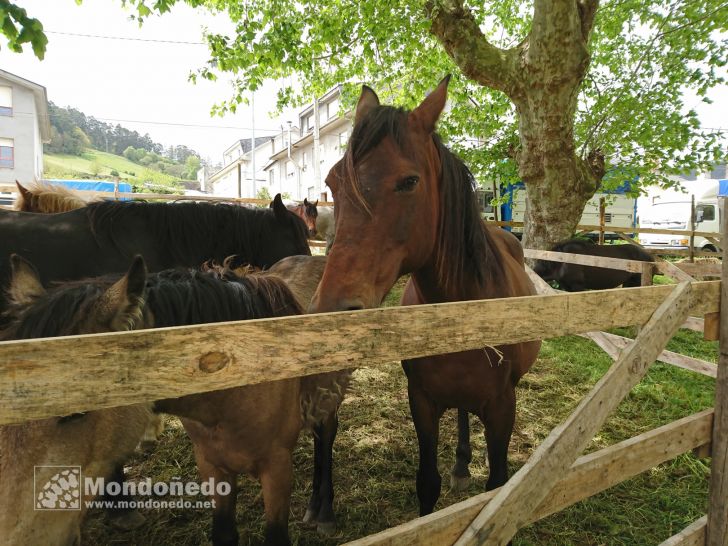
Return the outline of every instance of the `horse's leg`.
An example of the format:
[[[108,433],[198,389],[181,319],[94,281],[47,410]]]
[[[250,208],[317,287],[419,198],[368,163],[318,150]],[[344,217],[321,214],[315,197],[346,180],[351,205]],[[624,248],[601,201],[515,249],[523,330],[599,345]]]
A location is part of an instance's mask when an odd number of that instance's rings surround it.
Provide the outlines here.
[[[120,507],[119,504],[124,502],[124,506],[129,506],[127,503],[135,500],[133,495],[124,495],[123,493],[115,496],[105,496],[103,501],[112,502],[113,506],[107,509],[106,511],[109,522],[114,528],[125,531],[135,529],[139,527],[144,523],[146,519],[136,508]],[[123,485],[125,478],[123,463],[116,464],[113,471],[107,482],[110,483],[119,483],[123,492]]]
[[[486,486],[486,491],[500,487],[508,481],[508,449],[515,420],[515,387],[509,383],[500,395],[492,398],[485,409],[481,418],[485,426],[486,446],[489,469],[489,476]]]
[[[455,491],[463,491],[467,489],[469,485],[471,475],[468,467],[472,459],[472,453],[470,441],[469,415],[467,411],[462,409],[458,409],[458,441],[456,451],[456,460],[451,473],[451,489]]]
[[[214,479],[215,487],[212,532],[212,546],[237,546],[239,538],[236,522],[237,475],[229,473],[208,462],[201,450],[195,444],[194,451],[201,482],[211,478]],[[224,482],[230,485],[230,491],[228,495],[219,495],[217,485]]]
[[[412,386],[411,380],[408,385],[409,404],[418,439],[419,449],[419,463],[416,482],[417,491],[420,507],[420,516],[426,515],[432,512],[440,494],[441,486],[441,477],[437,468],[437,448],[439,429],[439,420],[440,414],[435,404],[428,400],[422,391]]]
[[[304,519],[305,523],[316,523],[318,532],[328,534],[335,532],[335,515],[333,509],[334,492],[333,487],[333,446],[338,428],[338,417],[335,412],[331,412],[326,419],[314,426],[314,471],[312,493]]]
[[[266,525],[265,530],[265,546],[287,546],[291,544],[288,533],[288,521],[293,481],[293,466],[291,452],[284,448],[279,448],[268,455],[265,467],[260,474],[265,510]]]

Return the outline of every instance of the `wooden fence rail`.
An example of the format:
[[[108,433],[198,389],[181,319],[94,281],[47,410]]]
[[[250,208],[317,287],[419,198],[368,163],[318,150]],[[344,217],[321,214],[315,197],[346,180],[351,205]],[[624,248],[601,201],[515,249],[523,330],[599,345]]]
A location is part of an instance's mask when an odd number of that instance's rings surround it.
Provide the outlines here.
[[[645,323],[660,304],[675,290],[673,285],[636,288],[365,310],[179,327],[0,343],[0,424],[153,400],[359,366],[378,366],[394,360],[451,352],[453,347],[464,351],[490,345],[505,344]],[[720,281],[693,283],[689,313],[698,316],[718,311]],[[330,340],[330,331],[338,332],[335,341]]]
[[[680,455],[710,443],[713,417],[713,410],[706,410],[649,431],[641,435],[578,458],[562,477],[551,493],[528,518],[527,523],[532,523],[585,499]],[[418,518],[375,534],[350,542],[345,546],[398,546],[416,544],[453,544],[483,507],[487,505],[500,490],[494,490],[470,498],[423,517]]]

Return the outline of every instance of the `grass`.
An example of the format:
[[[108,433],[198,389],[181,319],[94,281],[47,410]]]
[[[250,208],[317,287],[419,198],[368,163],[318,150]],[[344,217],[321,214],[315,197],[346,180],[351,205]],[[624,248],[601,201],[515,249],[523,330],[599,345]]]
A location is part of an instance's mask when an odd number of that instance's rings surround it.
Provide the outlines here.
[[[137,185],[147,181],[164,185],[176,185],[179,179],[170,175],[154,170],[132,162],[121,156],[92,149],[86,149],[81,156],[61,154],[44,154],[44,174],[46,178],[86,178],[111,177],[111,170],[117,171],[122,180],[131,182]]]
[[[341,409],[339,434],[335,448],[335,479],[338,534],[325,538],[300,524],[306,505],[312,469],[312,441],[309,433],[302,437],[294,455],[296,480],[292,502],[290,532],[295,544],[332,545],[358,538],[418,517],[414,478],[417,464],[417,441],[409,414],[405,379],[398,363],[355,371],[353,386]],[[660,543],[706,512],[709,462],[687,454],[519,531],[514,545],[636,545]],[[520,467],[553,427],[561,423],[608,368],[612,361],[588,339],[571,336],[544,341],[539,360],[517,387],[518,415],[510,450],[511,472]],[[715,380],[667,365],[657,364],[619,407],[590,444],[588,451],[601,448],[712,406]],[[83,531],[83,544],[188,545],[208,544],[212,514],[205,510],[146,511],[147,523],[138,531],[123,533],[110,529],[99,511],[90,514]],[[176,419],[169,418],[170,424],[153,456],[137,456],[130,466],[132,477],[165,480],[174,477],[193,480],[196,475],[190,444]],[[456,440],[456,413],[448,410],[442,420],[439,448],[439,466],[444,482],[438,509],[482,492],[487,478],[482,424],[471,418],[474,460],[470,468],[474,478],[468,491],[456,494],[447,490],[448,473],[453,463]],[[259,484],[245,476],[241,481],[237,515],[242,544],[263,542],[263,507]],[[702,341],[698,333],[681,330],[670,343],[668,349],[715,362],[718,343]],[[397,305],[402,289],[401,281],[388,297],[384,305]],[[633,328],[613,330],[620,335],[634,336]]]

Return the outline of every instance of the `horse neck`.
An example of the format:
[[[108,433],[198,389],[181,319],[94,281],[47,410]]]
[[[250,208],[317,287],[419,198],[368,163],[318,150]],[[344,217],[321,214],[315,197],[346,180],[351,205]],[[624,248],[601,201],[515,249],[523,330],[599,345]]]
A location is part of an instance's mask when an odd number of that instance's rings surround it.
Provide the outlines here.
[[[441,281],[436,265],[442,258],[447,264],[448,256],[441,256],[441,250],[436,246],[430,258],[420,267],[412,272],[412,278],[418,292],[424,303],[437,303],[480,299],[483,295],[484,288],[471,272],[466,271],[463,276],[463,282],[451,287],[446,287]]]

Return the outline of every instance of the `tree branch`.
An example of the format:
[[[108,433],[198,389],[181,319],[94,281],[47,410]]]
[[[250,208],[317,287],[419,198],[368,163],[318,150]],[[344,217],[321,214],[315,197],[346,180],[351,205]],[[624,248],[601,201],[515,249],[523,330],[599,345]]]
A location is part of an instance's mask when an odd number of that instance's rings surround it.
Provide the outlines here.
[[[516,84],[515,71],[516,54],[514,50],[504,50],[490,44],[483,34],[471,11],[464,7],[461,0],[427,0],[425,7],[427,15],[432,21],[431,32],[441,43],[448,54],[467,77],[481,84],[502,91],[511,97]]]

